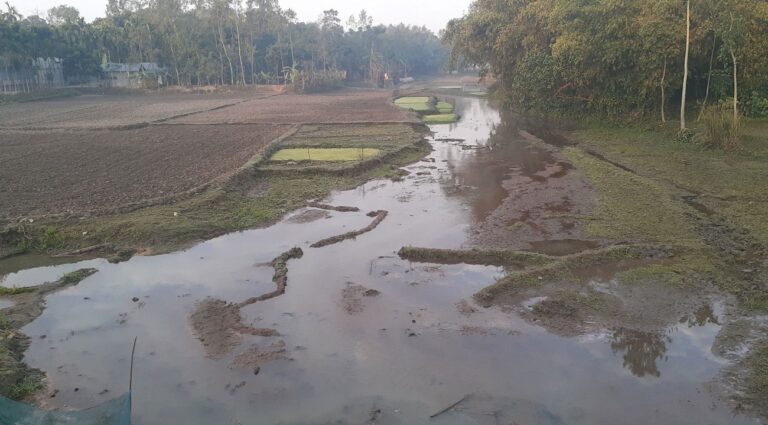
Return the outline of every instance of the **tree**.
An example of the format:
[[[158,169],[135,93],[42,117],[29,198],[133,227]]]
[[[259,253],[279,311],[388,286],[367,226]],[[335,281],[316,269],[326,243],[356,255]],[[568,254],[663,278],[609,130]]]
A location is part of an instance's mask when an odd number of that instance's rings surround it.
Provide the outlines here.
[[[744,92],[750,92],[753,98],[768,98],[768,58],[763,52],[768,40],[768,3],[763,0],[643,0],[474,0],[465,16],[452,20],[441,33],[441,38],[450,51],[449,64],[450,68],[474,67],[495,79],[494,89],[509,104],[523,110],[536,110],[540,112],[592,113],[621,116],[652,113],[667,121],[667,104],[679,101],[682,128],[686,128],[686,107],[689,101],[732,98],[736,109]],[[733,81],[725,88],[720,75],[727,74]]]
[[[50,25],[59,26],[66,24],[78,24],[82,19],[78,10],[73,7],[65,5],[59,5],[48,10],[47,15],[47,20]]]
[[[690,28],[691,20],[690,15],[691,13],[690,0],[686,0],[686,37],[685,52],[683,76],[682,95],[681,101],[680,124],[681,131],[682,130],[686,129],[685,115],[686,111],[687,88],[688,82],[689,64],[690,42],[690,35],[691,33]]]

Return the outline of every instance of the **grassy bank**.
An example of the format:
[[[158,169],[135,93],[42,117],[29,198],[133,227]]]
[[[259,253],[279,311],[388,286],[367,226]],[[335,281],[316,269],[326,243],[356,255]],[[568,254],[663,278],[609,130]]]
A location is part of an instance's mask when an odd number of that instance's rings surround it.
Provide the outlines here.
[[[676,130],[672,127],[605,127],[593,126],[587,129],[576,131],[573,135],[580,145],[598,151],[608,159],[618,161],[639,175],[670,188],[670,192],[676,194],[687,192],[697,197],[697,201],[706,207],[726,216],[736,225],[744,227],[763,242],[768,242],[768,185],[765,180],[768,170],[768,120],[746,120],[743,125],[742,147],[740,151],[729,153],[675,141]]]
[[[640,282],[660,282],[668,288],[681,287],[706,288],[708,282],[737,297],[740,314],[764,314],[768,309],[768,282],[765,259],[768,252],[768,120],[746,120],[742,128],[741,149],[730,153],[676,140],[674,127],[620,127],[594,126],[576,131],[571,135],[578,145],[564,149],[564,154],[600,193],[594,216],[588,218],[584,228],[590,235],[615,240],[628,240],[674,245],[680,254],[673,261],[624,271],[617,276],[625,284]],[[768,400],[764,397],[768,378],[768,353],[762,341],[742,364],[744,373],[739,373],[735,385],[740,400],[768,415]]]

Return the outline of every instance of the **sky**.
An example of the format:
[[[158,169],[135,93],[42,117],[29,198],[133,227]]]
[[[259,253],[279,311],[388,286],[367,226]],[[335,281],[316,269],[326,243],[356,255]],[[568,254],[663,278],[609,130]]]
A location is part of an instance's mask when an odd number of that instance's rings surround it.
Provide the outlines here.
[[[323,10],[332,8],[338,10],[344,24],[349,16],[357,13],[364,8],[374,20],[374,24],[395,24],[400,22],[413,25],[423,25],[436,32],[442,29],[450,19],[462,16],[472,0],[280,0],[281,6],[286,9],[290,8],[297,12],[299,19],[303,21],[317,21]],[[20,12],[26,16],[36,14],[44,16],[49,8],[61,4],[65,4],[76,7],[87,21],[91,21],[95,18],[104,16],[106,0],[10,0],[11,4],[17,7]]]

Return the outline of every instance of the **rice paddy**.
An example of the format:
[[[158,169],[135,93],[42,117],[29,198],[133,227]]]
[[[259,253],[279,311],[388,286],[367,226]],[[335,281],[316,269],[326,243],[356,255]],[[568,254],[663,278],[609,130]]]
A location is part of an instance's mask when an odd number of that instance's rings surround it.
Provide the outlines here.
[[[273,161],[356,161],[373,158],[380,154],[380,150],[375,148],[288,148],[277,151],[270,159]]]
[[[449,114],[454,112],[454,106],[451,104],[447,102],[441,102],[443,101],[436,103],[436,108],[439,113],[444,114]]]
[[[447,114],[424,115],[422,118],[423,121],[428,124],[447,124],[457,122],[459,118],[458,114],[450,113]]]
[[[454,107],[451,103],[443,101],[438,101],[433,97],[421,97],[414,96],[410,97],[403,97],[399,98],[394,101],[395,105],[403,109],[408,109],[418,113],[426,124],[443,124],[458,122],[459,117],[454,111]]]
[[[408,104],[429,103],[433,100],[430,97],[424,96],[422,97],[403,97],[399,98],[394,101],[395,104],[400,106],[401,105]]]
[[[399,98],[394,101],[395,105],[399,107],[399,108],[411,110],[418,113],[422,113],[431,112],[435,111],[435,102],[433,98],[424,96],[419,97],[403,97]]]

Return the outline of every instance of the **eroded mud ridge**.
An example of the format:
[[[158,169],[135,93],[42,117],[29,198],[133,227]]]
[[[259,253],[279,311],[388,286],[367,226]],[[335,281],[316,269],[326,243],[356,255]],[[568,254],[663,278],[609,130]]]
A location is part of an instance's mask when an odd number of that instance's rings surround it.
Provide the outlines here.
[[[197,337],[202,343],[208,356],[214,358],[219,358],[228,354],[239,344],[243,334],[268,337],[280,335],[277,330],[269,328],[257,328],[245,325],[240,311],[243,307],[284,295],[287,286],[288,260],[297,259],[303,257],[303,251],[296,247],[278,256],[271,262],[274,272],[272,280],[277,287],[274,291],[255,297],[251,297],[240,303],[230,303],[221,299],[207,298],[200,302],[190,318],[191,324]]]
[[[375,229],[387,216],[388,212],[383,210],[369,212],[367,215],[375,219],[366,227],[339,235],[320,240],[310,245],[313,248],[318,248],[323,247],[341,242],[345,240],[357,238],[356,237],[371,231]]]
[[[307,202],[307,206],[320,209],[341,212],[358,212],[361,210],[357,207],[345,206],[334,206],[315,201]]]
[[[257,297],[253,297],[246,300],[239,304],[240,308],[258,302],[267,300],[284,294],[286,289],[288,269],[287,265],[289,260],[294,259],[300,259],[303,255],[301,248],[295,247],[275,258],[271,263],[275,271],[272,280],[276,285],[275,291],[261,295]]]

